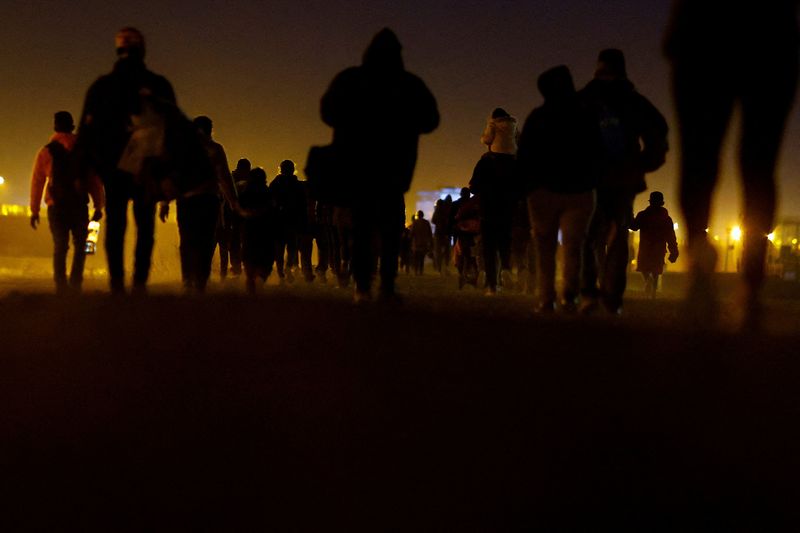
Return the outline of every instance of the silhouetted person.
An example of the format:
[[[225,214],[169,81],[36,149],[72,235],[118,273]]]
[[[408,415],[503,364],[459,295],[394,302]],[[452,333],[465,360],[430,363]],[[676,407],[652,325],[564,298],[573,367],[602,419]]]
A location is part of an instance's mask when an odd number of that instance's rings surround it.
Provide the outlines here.
[[[596,206],[590,225],[583,253],[581,289],[581,311],[586,312],[593,310],[598,300],[609,313],[617,314],[621,313],[629,261],[628,230],[633,217],[633,204],[635,196],[646,189],[645,174],[659,168],[664,162],[667,149],[667,124],[663,116],[645,97],[638,93],[627,77],[623,52],[616,49],[607,49],[600,52],[595,76],[578,95],[594,114],[601,132],[602,152]]]
[[[92,220],[101,220],[104,203],[104,193],[102,185],[95,174],[83,181],[76,173],[72,158],[72,153],[77,137],[72,133],[75,128],[72,115],[66,111],[58,111],[54,117],[54,133],[47,144],[37,153],[31,179],[30,207],[31,211],[30,224],[36,230],[40,220],[40,209],[43,196],[47,207],[47,217],[54,244],[53,261],[53,273],[57,294],[64,294],[69,290],[80,292],[82,286],[89,218],[87,206],[90,194],[95,208]],[[71,234],[73,243],[73,255],[69,278],[66,274],[66,262]]]
[[[87,92],[76,147],[83,166],[98,173],[104,183],[106,195],[106,246],[111,291],[117,293],[124,292],[124,265],[123,256],[128,204],[132,199],[134,219],[137,227],[133,287],[136,292],[144,292],[149,274],[154,237],[155,210],[158,198],[148,189],[149,184],[129,171],[121,169],[121,158],[135,129],[141,132],[151,131],[152,106],[166,104],[176,106],[175,96],[171,85],[165,78],[148,70],[144,64],[145,46],[143,35],[135,28],[124,28],[115,35],[115,47],[119,58],[110,74],[103,76],[93,83]],[[144,138],[140,146],[158,152],[163,146],[163,140]]]
[[[242,269],[241,246],[242,218],[240,214],[231,209],[229,205],[223,204],[217,229],[217,239],[219,248],[220,268],[220,276],[224,281],[230,268],[231,275],[236,276],[241,274]],[[237,161],[237,166],[231,173],[235,188],[237,192],[246,186],[251,169],[251,163],[247,158],[242,158]]]
[[[498,284],[498,255],[504,284],[511,284],[511,236],[514,207],[520,196],[520,191],[516,166],[516,120],[501,108],[496,108],[481,140],[491,148],[479,161],[474,170],[470,185],[471,192],[478,196],[481,208],[481,237],[486,277],[486,294],[491,295],[496,293]]]
[[[246,277],[246,289],[248,293],[255,294],[258,280],[263,284],[272,272],[272,267],[275,257],[273,204],[267,184],[267,176],[263,168],[257,167],[249,171],[247,183],[240,189],[239,200],[243,212],[241,237],[242,251],[242,256]]]
[[[348,68],[336,76],[322,99],[321,112],[323,121],[333,128],[333,145],[348,175],[339,176],[352,199],[354,231],[353,270],[356,283],[355,301],[369,300],[374,262],[373,240],[377,233],[380,238],[381,297],[394,298],[399,242],[405,218],[403,194],[409,189],[416,163],[419,135],[433,131],[439,125],[439,115],[434,97],[419,78],[404,69],[400,42],[391,30],[383,29],[376,35],[366,51],[361,66]]]
[[[655,298],[658,288],[659,276],[663,273],[665,252],[669,251],[668,260],[673,264],[677,259],[679,254],[673,221],[664,207],[664,198],[661,192],[655,191],[650,194],[649,201],[650,206],[637,214],[631,226],[631,230],[640,231],[640,241],[637,259],[637,271],[642,273],[645,280],[645,293],[650,298]]]
[[[298,241],[300,233],[307,223],[306,202],[306,194],[295,173],[295,164],[288,159],[280,163],[280,174],[274,178],[269,187],[275,213],[275,234],[276,250],[275,257],[277,273],[281,280],[285,278],[290,282],[294,280],[293,272],[298,265]]]
[[[528,190],[528,210],[532,232],[536,244],[538,311],[553,311],[556,301],[556,256],[559,230],[562,236],[563,254],[563,287],[559,305],[565,311],[574,311],[580,289],[581,254],[588,224],[594,208],[600,146],[600,134],[594,116],[578,99],[570,71],[566,66],[557,66],[543,73],[538,80],[538,87],[544,98],[544,104],[534,109],[526,120],[521,135],[518,155],[520,170]]]
[[[203,147],[213,168],[213,179],[207,179],[177,198],[177,220],[180,237],[180,253],[182,278],[184,289],[190,292],[204,292],[206,287],[216,244],[216,230],[220,212],[220,195],[233,212],[239,211],[238,201],[224,148],[211,137],[213,125],[211,119],[205,116],[199,116],[193,122]],[[164,223],[168,217],[169,203],[165,201],[160,204],[159,217]]]
[[[686,224],[691,276],[688,307],[707,315],[716,312],[715,296],[711,282],[717,256],[706,236],[712,197],[718,176],[720,150],[734,107],[739,105],[741,113],[741,133],[739,149],[739,166],[743,186],[744,238],[743,268],[744,282],[744,327],[758,327],[760,318],[758,293],[763,281],[767,236],[772,229],[776,204],[775,169],[787,118],[796,92],[798,68],[798,49],[797,0],[779,0],[758,3],[751,1],[721,4],[705,2],[675,1],[665,49],[673,65],[672,77],[674,98],[679,123],[681,154],[681,179],[680,200]]]
[[[452,230],[450,223],[451,216],[450,212],[453,204],[452,198],[449,194],[443,199],[437,200],[431,222],[435,226],[434,235],[434,267],[437,272],[447,274],[450,260],[451,258],[452,242],[451,238]]]
[[[424,218],[424,212],[419,210],[412,224],[410,230],[412,258],[415,276],[424,274],[424,267],[425,257],[431,252],[433,245],[433,235],[430,222]]]
[[[470,197],[469,188],[462,188],[460,198],[453,203],[453,208],[456,212],[454,218],[455,230],[454,261],[459,275],[458,286],[459,290],[466,284],[477,286],[479,272],[477,242],[480,233],[481,219],[480,201],[478,197]]]

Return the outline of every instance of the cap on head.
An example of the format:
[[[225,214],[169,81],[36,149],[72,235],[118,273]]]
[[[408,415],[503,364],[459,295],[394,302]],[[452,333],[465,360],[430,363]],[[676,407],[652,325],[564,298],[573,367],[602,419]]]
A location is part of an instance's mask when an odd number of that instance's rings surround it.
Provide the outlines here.
[[[289,160],[285,160],[281,162],[279,167],[281,174],[290,175],[294,174],[295,170],[295,165],[293,161]]]
[[[652,191],[649,196],[649,203],[654,206],[664,206],[664,197],[662,193],[658,191]]]
[[[115,47],[117,55],[122,58],[129,57],[135,57],[143,59],[145,54],[145,43],[143,35],[138,29],[131,27],[124,27],[118,31],[115,37]]]
[[[54,118],[54,129],[56,132],[71,133],[75,128],[74,121],[72,115],[67,111],[60,111],[55,113]]]
[[[620,49],[610,48],[601,51],[599,54],[597,68],[595,75],[596,77],[619,78],[627,78],[624,54]]]
[[[211,135],[213,124],[212,120],[206,116],[197,116],[193,121],[193,123],[197,129],[201,131],[204,135],[209,136]]]

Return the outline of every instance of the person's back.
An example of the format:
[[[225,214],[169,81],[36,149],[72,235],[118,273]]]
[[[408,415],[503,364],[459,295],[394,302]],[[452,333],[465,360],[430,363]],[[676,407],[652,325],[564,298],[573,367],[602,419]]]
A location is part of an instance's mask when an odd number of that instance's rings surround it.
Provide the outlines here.
[[[408,190],[416,163],[419,134],[432,132],[440,123],[435,99],[421,79],[405,70],[400,52],[402,47],[393,32],[386,29],[376,35],[365,53],[362,65],[347,69],[336,76],[320,103],[323,121],[334,129],[334,143],[347,161],[352,162],[349,169],[362,169],[359,185],[368,185],[372,192],[383,190],[403,193]]]
[[[488,152],[512,155],[517,154],[517,138],[518,134],[516,118],[510,115],[502,108],[496,108],[487,121],[487,124],[481,137],[481,142],[488,147]]]
[[[346,201],[353,209],[353,272],[356,283],[355,302],[361,302],[369,299],[376,254],[380,253],[381,296],[389,300],[396,300],[395,289],[398,251],[405,210],[403,195],[410,187],[417,159],[419,135],[435,130],[439,123],[439,115],[435,99],[421,79],[405,70],[399,41],[391,30],[385,29],[377,34],[365,52],[361,66],[348,68],[336,76],[321,101],[321,116],[324,122],[333,128],[333,147],[338,161],[340,188],[348,191]],[[374,245],[376,232],[380,238],[379,249]]]

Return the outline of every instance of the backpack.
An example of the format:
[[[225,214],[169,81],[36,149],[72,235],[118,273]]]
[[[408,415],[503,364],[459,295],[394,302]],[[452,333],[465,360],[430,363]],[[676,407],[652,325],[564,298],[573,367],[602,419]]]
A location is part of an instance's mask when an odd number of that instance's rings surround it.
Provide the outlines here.
[[[46,145],[52,160],[50,179],[48,187],[49,195],[56,206],[73,205],[79,205],[88,203],[87,193],[81,190],[80,180],[76,178],[72,153],[59,142],[55,140]]]

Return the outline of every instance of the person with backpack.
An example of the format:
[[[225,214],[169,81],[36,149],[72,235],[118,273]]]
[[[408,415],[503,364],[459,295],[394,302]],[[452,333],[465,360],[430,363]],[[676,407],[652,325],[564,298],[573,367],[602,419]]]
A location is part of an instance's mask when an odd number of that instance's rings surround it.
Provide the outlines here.
[[[648,99],[639,93],[628,79],[623,52],[617,49],[606,49],[600,52],[594,78],[579,93],[582,104],[588,107],[600,129],[601,143],[596,204],[583,249],[580,310],[585,313],[593,311],[599,303],[608,313],[621,314],[625,289],[629,257],[628,230],[633,219],[633,203],[636,195],[646,190],[645,174],[654,171],[663,165],[668,147],[667,139],[668,127],[665,118]]]
[[[54,244],[53,271],[57,294],[80,292],[82,286],[89,218],[88,213],[88,200],[90,194],[94,205],[93,221],[101,220],[105,201],[103,188],[98,177],[93,175],[87,182],[79,179],[76,173],[73,154],[76,139],[72,114],[66,111],[58,111],[54,117],[54,133],[47,144],[37,152],[31,179],[30,207],[31,211],[30,223],[33,230],[37,229],[40,219],[40,209],[43,196],[47,207],[47,217]],[[69,279],[66,275],[66,262],[71,233],[74,249]]]
[[[130,169],[134,166],[151,169],[147,163],[157,163],[167,150],[165,116],[152,108],[176,108],[176,98],[170,82],[165,78],[148,70],[144,63],[145,43],[143,35],[135,28],[127,27],[118,31],[115,37],[115,47],[118,58],[112,72],[97,79],[87,91],[75,148],[81,174],[98,173],[104,184],[107,202],[106,247],[111,292],[118,295],[125,292],[123,253],[129,202],[133,202],[133,214],[137,229],[133,281],[133,293],[144,294],[150,270],[155,228],[156,204],[159,199],[150,186],[153,180],[147,179],[145,171],[135,173]],[[129,146],[132,137],[136,142]],[[127,156],[123,165],[123,155]]]
[[[632,231],[640,231],[640,243],[637,258],[637,271],[641,273],[645,280],[645,293],[648,298],[655,299],[658,287],[659,277],[663,273],[665,251],[669,251],[668,261],[675,263],[679,254],[677,241],[673,221],[668,212],[664,207],[664,197],[662,192],[655,191],[650,194],[649,201],[650,206],[637,214],[631,226]]]

